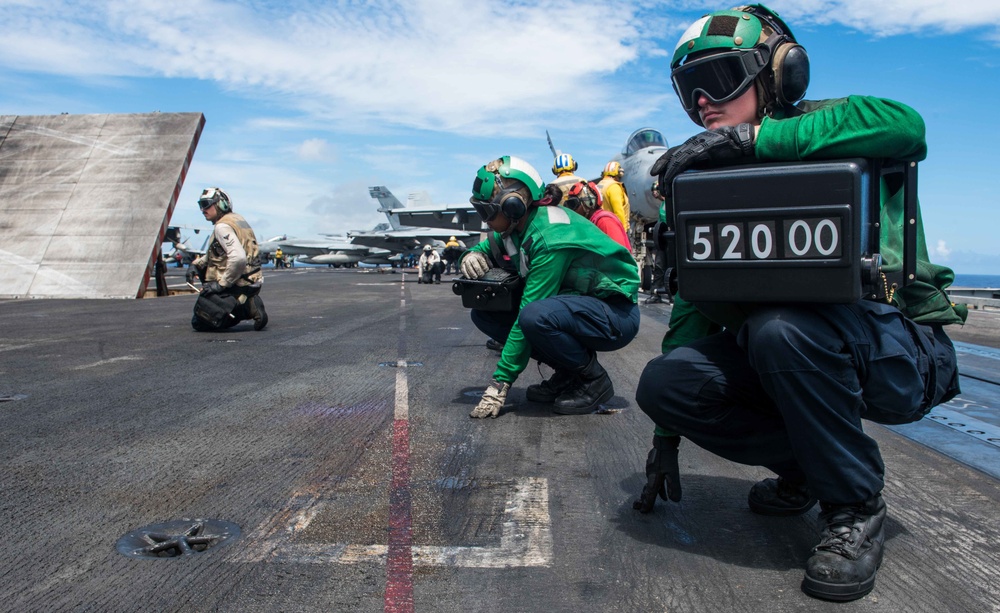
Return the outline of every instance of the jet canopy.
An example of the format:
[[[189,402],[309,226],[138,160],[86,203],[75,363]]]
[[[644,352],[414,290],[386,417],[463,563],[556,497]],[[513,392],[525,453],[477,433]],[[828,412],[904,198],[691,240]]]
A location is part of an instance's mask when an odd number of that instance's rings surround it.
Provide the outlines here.
[[[621,154],[626,157],[631,155],[642,149],[655,146],[662,147],[667,147],[666,140],[660,132],[651,128],[642,128],[632,133],[626,143],[626,145]]]

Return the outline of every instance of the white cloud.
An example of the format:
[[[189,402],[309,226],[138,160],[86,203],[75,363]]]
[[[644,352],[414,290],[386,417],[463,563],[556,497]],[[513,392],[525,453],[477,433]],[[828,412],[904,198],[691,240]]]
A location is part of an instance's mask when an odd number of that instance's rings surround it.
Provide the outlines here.
[[[360,131],[368,123],[450,131],[491,131],[498,122],[509,135],[515,115],[521,124],[572,101],[575,109],[607,108],[617,97],[600,79],[636,57],[632,44],[638,36],[627,4],[608,11],[599,3],[518,2],[503,4],[456,0],[372,1],[360,8],[355,3],[293,2],[288,5],[243,4],[218,0],[201,0],[177,5],[154,0],[7,6],[4,37],[0,44],[0,60],[15,67],[78,76],[121,76],[154,75],[212,80],[251,97],[272,97],[309,114]]]
[[[951,249],[946,245],[946,241],[942,240],[938,240],[937,244],[934,250],[935,255],[941,260],[947,260],[951,253]]]
[[[332,155],[329,144],[325,139],[319,138],[313,138],[303,141],[297,148],[296,152],[299,158],[308,161],[323,161],[331,159]]]
[[[460,0],[372,0],[365,3],[306,0],[246,4],[230,0],[139,0],[39,2],[0,2],[4,7],[5,36],[0,39],[0,61],[12,67],[82,77],[156,76],[205,79],[248,97],[265,98],[329,123],[331,129],[362,132],[374,126],[398,126],[456,133],[509,136],[536,133],[543,118],[567,114],[599,119],[627,107],[630,115],[642,117],[657,107],[659,101],[633,92],[626,106],[608,76],[641,56],[662,55],[664,50],[649,42],[659,36],[673,37],[672,30],[690,19],[693,3],[685,1],[620,3],[605,0],[484,2]],[[943,3],[938,0],[800,0],[774,1],[775,8],[792,23],[842,23],[874,35],[951,32],[977,28],[996,33],[1000,22],[1000,3],[995,0]]]
[[[875,36],[887,36],[903,34],[930,35],[945,33],[952,34],[964,30],[981,29],[986,37],[1000,43],[1000,3],[995,0],[965,0],[961,2],[945,2],[941,0],[883,0],[879,2],[864,0],[790,0],[770,2],[768,6],[778,11],[789,22],[794,32],[796,24],[801,21],[822,24],[839,23]]]

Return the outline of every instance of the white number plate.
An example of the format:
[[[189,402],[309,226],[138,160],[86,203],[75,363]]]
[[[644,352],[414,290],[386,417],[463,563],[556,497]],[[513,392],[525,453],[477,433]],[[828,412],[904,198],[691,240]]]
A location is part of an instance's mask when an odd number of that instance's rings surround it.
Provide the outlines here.
[[[725,221],[717,218],[709,221],[687,220],[687,258],[689,262],[709,261],[798,260],[840,260],[843,254],[844,235],[840,216],[794,219]]]

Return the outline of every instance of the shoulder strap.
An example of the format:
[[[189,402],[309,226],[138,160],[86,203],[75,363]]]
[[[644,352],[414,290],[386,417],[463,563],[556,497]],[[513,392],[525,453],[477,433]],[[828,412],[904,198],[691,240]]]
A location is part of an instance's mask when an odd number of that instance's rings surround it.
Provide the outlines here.
[[[501,268],[510,271],[515,271],[514,265],[501,242],[496,239],[496,234],[491,231],[487,238],[490,249],[490,253],[495,267]]]

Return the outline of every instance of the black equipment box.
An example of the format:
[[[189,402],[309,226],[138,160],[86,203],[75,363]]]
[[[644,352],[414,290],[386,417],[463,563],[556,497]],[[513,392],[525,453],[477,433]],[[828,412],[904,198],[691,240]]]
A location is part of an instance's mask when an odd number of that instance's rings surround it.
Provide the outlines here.
[[[863,296],[875,298],[884,283],[879,248],[879,209],[880,177],[891,172],[902,172],[906,189],[908,226],[913,225],[916,211],[915,164],[905,163],[886,167],[873,160],[854,158],[842,160],[744,165],[683,173],[675,179],[672,190],[676,233],[677,281],[680,296],[687,301],[854,303]],[[904,261],[916,242],[908,236]],[[903,268],[915,266],[915,257],[910,257]]]
[[[481,279],[470,279],[463,277],[454,280],[453,287],[454,293],[461,296],[463,305],[466,308],[488,311],[515,311],[519,309],[524,284],[522,278],[516,273],[499,268],[491,268]]]

